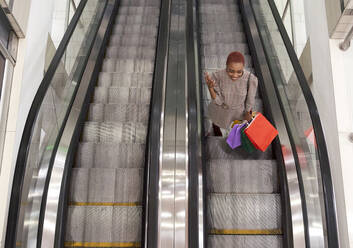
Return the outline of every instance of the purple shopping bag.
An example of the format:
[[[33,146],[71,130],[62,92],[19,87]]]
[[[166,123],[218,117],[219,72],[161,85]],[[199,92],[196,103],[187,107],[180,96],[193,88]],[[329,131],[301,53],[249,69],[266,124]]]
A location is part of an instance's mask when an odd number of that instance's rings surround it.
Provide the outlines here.
[[[228,136],[227,141],[228,145],[233,149],[241,145],[241,130],[245,123],[243,124],[238,124],[234,125],[234,126],[230,132]]]

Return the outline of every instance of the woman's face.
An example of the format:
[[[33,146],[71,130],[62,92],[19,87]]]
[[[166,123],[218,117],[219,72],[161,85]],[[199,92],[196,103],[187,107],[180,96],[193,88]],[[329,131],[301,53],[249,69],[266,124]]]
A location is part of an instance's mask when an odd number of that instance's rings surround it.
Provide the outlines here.
[[[228,64],[226,68],[226,71],[229,77],[234,81],[241,77],[243,75],[244,65],[243,63],[237,63],[231,62],[233,63]]]

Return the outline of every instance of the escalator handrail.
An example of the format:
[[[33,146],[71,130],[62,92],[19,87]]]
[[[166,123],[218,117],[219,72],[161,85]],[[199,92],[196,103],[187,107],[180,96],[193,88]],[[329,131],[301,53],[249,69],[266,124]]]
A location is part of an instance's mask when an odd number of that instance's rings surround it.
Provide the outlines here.
[[[25,167],[27,160],[29,145],[32,135],[34,125],[45,96],[58,66],[59,65],[69,43],[70,39],[73,34],[82,14],[88,0],[82,0],[79,5],[62,39],[50,64],[37,91],[29,111],[25,124],[19,148],[16,162],[11,194],[5,241],[5,247],[16,247],[16,237],[18,217],[23,183],[24,177]]]
[[[198,0],[187,1],[186,20],[186,30],[187,78],[188,82],[187,95],[188,119],[188,140],[189,144],[188,148],[189,160],[189,190],[188,213],[188,232],[194,234],[189,236],[189,247],[196,247],[200,248],[207,247],[207,233],[205,228],[207,219],[205,213],[206,205],[205,196],[206,196],[205,185],[205,157],[203,145],[204,143],[204,128],[202,120],[203,112],[201,101],[202,88],[201,83],[202,72],[201,72],[199,56],[200,51],[199,32],[198,28],[200,22],[197,10],[199,5]]]
[[[336,216],[335,200],[332,181],[330,165],[327,148],[318,109],[313,96],[306,79],[294,49],[279,14],[276,6],[273,0],[267,0],[271,9],[279,31],[283,40],[288,54],[292,64],[307,105],[313,126],[314,131],[317,144],[318,156],[320,163],[320,168],[325,206],[325,211],[328,240],[328,247],[338,247],[338,234]]]
[[[143,204],[144,202],[142,229],[142,242],[141,247],[148,248],[158,247],[159,225],[158,221],[159,197],[159,180],[160,158],[160,148],[161,144],[160,139],[160,135],[161,123],[165,93],[167,66],[169,41],[170,23],[171,0],[161,0],[156,51],[156,55],[153,78],[152,90],[150,108],[150,116],[148,126],[147,143],[144,181]]]

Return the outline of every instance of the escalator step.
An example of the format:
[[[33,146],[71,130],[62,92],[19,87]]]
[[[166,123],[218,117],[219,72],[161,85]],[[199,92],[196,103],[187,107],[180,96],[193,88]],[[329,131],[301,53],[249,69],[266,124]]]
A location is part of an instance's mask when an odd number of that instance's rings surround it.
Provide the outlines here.
[[[151,87],[152,83],[153,74],[151,73],[116,73],[103,72],[99,73],[98,86],[108,87],[112,86],[112,87],[116,86],[123,87],[133,87],[138,88],[147,87]]]
[[[237,5],[234,5],[234,0],[223,0],[219,1],[210,2],[206,1],[203,1],[199,8],[201,14],[204,15],[216,15],[220,14],[239,13],[239,9]]]
[[[127,73],[138,72],[142,73],[147,72],[151,73],[153,72],[154,64],[154,60],[152,59],[141,59],[137,60],[131,59],[123,59],[107,58],[103,60],[102,71],[105,72],[123,72]]]
[[[283,237],[280,235],[208,235],[208,244],[210,248],[265,248],[263,247],[272,248],[282,248]]]
[[[142,207],[140,206],[127,207],[123,206],[69,206],[68,211],[68,217],[66,237],[66,242],[98,242],[107,243],[116,242],[129,243],[140,242],[141,236]]]
[[[121,6],[127,6],[154,6],[156,7],[160,5],[160,1],[156,0],[121,0],[120,3]]]
[[[120,14],[131,15],[150,15],[152,16],[159,15],[159,9],[155,7],[151,7],[145,6],[146,7],[134,6],[120,6],[118,12],[118,17]]]
[[[157,26],[159,19],[158,15],[143,15],[139,14],[135,15],[127,14],[129,15],[123,14],[119,14],[121,15],[117,15],[115,21],[116,24],[131,25],[135,25],[137,24],[142,25],[140,24],[149,25],[153,25]]]
[[[97,87],[95,88],[94,97],[94,103],[120,103],[143,104],[149,104],[150,102],[151,92],[151,88],[140,88],[118,87]]]
[[[132,25],[128,25],[118,24],[114,26],[113,30],[113,34],[116,34],[124,36],[124,35],[131,34],[139,34],[152,37],[156,37],[158,31],[155,26],[143,25],[138,24]]]
[[[201,21],[201,25],[208,25],[214,23],[221,22],[223,26],[223,24],[233,24],[237,25],[237,24],[242,22],[242,19],[240,13],[239,15],[239,11],[234,11],[236,12],[232,15],[228,15],[225,13],[222,15],[205,15],[201,16],[200,21]]]
[[[247,43],[241,42],[234,43],[230,43],[219,41],[221,42],[216,41],[212,41],[204,44],[202,52],[202,56],[218,56],[227,57],[230,51],[238,51],[242,53],[247,56],[250,54],[249,49]]]
[[[231,23],[224,23],[226,24],[222,24],[221,27],[222,32],[243,32],[244,30],[242,25],[235,25]],[[209,24],[205,26],[201,26],[201,29],[200,29],[202,33],[211,33],[215,31],[215,30],[219,30],[220,28],[219,24],[215,23],[209,23]]]
[[[79,145],[77,154],[76,159],[76,167],[85,168],[140,168],[144,167],[145,161],[145,145],[141,144],[125,143],[101,143],[85,142],[81,142]]]
[[[108,47],[120,45],[123,46],[139,46],[136,48],[144,47],[148,46],[149,47],[155,48],[156,37],[152,36],[145,36],[141,34],[133,34],[122,36],[118,34],[113,34],[109,42],[109,46]]]
[[[139,47],[139,48],[135,46],[121,46],[117,47],[108,47],[106,51],[106,56],[104,56],[108,59],[113,59],[117,58],[124,59],[131,59],[138,60],[142,59],[147,60],[154,60],[155,58],[155,50],[148,47]]]
[[[87,142],[97,142],[120,143],[136,143],[140,144],[144,143],[146,139],[147,129],[147,125],[140,123],[129,122],[125,123],[113,122],[85,122],[84,128],[82,134],[82,141]]]
[[[279,194],[210,194],[208,197],[208,222],[211,230],[259,230],[260,233],[261,230],[271,232],[271,231],[278,232],[281,228],[281,202]]]
[[[247,41],[244,32],[236,32],[228,33],[217,31],[218,32],[206,33],[202,33],[201,41],[201,44],[207,44],[217,46],[218,41],[219,42],[232,44],[241,43],[246,43]],[[207,51],[205,48],[203,51]]]
[[[69,205],[74,205],[78,203],[130,203],[141,204],[142,200],[142,195],[143,169],[141,168],[121,168],[117,169],[99,168],[74,168],[72,171],[72,180],[71,189],[69,197]]]
[[[247,152],[241,147],[235,148],[237,149],[232,150],[227,143],[226,144],[225,138],[219,137],[209,136],[211,137],[207,137],[206,143],[207,141],[206,147],[209,158],[210,159],[222,159],[245,160],[250,160],[248,159],[254,160],[258,159],[265,160],[272,160],[273,158],[272,148],[270,145],[265,152],[264,152],[257,150],[250,154]]]
[[[275,160],[230,160],[218,159],[216,160],[210,160],[208,166],[208,189],[211,194],[213,192],[218,193],[279,193],[278,184],[277,166]]]
[[[149,105],[147,104],[140,105],[132,104],[105,104],[98,103],[94,104],[91,104],[88,116],[88,121],[103,122],[137,122],[142,123],[147,125],[149,117]]]

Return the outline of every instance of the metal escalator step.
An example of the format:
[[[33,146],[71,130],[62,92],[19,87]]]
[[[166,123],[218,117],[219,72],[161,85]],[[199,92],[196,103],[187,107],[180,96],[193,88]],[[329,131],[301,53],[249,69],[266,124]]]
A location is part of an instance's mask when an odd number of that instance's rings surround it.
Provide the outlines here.
[[[208,168],[208,191],[212,193],[279,193],[278,182],[277,165],[275,160],[235,160],[215,159],[209,161],[207,168]]]
[[[133,34],[122,36],[118,34],[113,34],[110,38],[109,42],[109,46],[119,45],[126,46],[144,46],[142,47],[151,46],[155,47],[156,37],[154,36],[145,36],[141,34]]]
[[[225,50],[225,53],[223,54],[211,55],[201,56],[201,64],[202,68],[207,69],[224,69],[226,65],[227,55],[235,50],[231,49],[229,50]],[[245,59],[245,67],[248,67],[252,66],[252,60],[251,56],[247,55],[244,55]]]
[[[283,238],[281,235],[208,235],[208,246],[211,248],[232,248],[236,247],[237,248],[265,248],[263,247],[272,248],[282,248]]]
[[[247,56],[249,55],[249,51],[248,44],[244,42],[239,42],[235,43],[234,41],[229,43],[224,41],[216,41],[212,42],[208,42],[208,43],[203,45],[202,54],[204,56],[212,56],[216,55],[221,56],[228,56],[229,52],[236,51],[238,51],[242,53]]]
[[[160,1],[156,0],[121,0],[120,2],[121,6],[158,6],[160,5]]]
[[[242,24],[236,25],[229,23],[222,24],[221,27],[219,24],[213,23],[209,23],[208,25],[202,26],[201,27],[201,33],[210,33],[215,32],[221,28],[222,32],[244,32],[244,29]]]
[[[142,144],[146,142],[147,130],[147,125],[142,123],[126,122],[127,123],[111,122],[85,122],[84,127],[82,134],[82,141],[87,142],[92,142],[123,143],[135,143]]]
[[[136,45],[127,46],[123,45],[125,46],[109,46],[106,51],[105,58],[110,59],[118,59],[116,58],[123,59],[131,59],[138,60],[142,59],[149,60],[154,60],[155,58],[155,47],[151,47],[147,46],[143,47],[144,46],[134,46]]]
[[[244,32],[237,32],[227,33],[217,30],[216,32],[210,33],[202,33],[201,40],[200,39],[201,44],[205,45],[206,44],[213,45],[217,45],[218,42],[234,44],[235,43],[246,43],[247,41],[246,36]]]
[[[264,152],[257,150],[250,154],[247,152],[241,147],[235,148],[237,149],[232,150],[226,142],[226,138],[219,137],[209,136],[211,137],[207,137],[206,143],[207,141],[206,147],[209,158],[210,159],[222,159],[245,160],[254,160],[258,159],[267,160],[272,160],[273,158],[272,150],[272,146],[270,145],[265,152]]]
[[[105,72],[127,72],[125,73],[140,72],[142,73],[147,72],[152,73],[154,68],[154,60],[152,59],[141,59],[137,60],[131,59],[121,59],[107,58],[103,60],[102,71]]]
[[[282,228],[281,219],[281,202],[279,194],[215,194],[213,193],[208,195],[208,221],[210,229],[223,230],[277,230]]]
[[[139,24],[150,25],[157,25],[159,20],[159,19],[158,15],[139,14],[135,15],[128,14],[128,15],[121,14],[116,16],[115,21],[116,24],[131,25]]]
[[[159,8],[154,7],[150,7],[146,6],[145,7],[131,6],[120,6],[118,12],[118,17],[120,14],[133,15],[142,15],[142,14],[154,16],[159,15]]]
[[[137,122],[142,123],[147,125],[149,117],[149,105],[147,104],[140,105],[132,104],[103,104],[100,103],[96,104],[91,104],[88,116],[88,121],[103,122]]]
[[[98,86],[109,87],[111,86],[130,87],[140,88],[145,87],[152,87],[153,73],[116,73],[102,72],[99,74],[98,85]]]
[[[202,15],[207,14],[213,14],[213,15],[229,13],[239,13],[239,9],[238,6],[234,4],[234,0],[233,2],[229,0],[226,1],[222,0],[223,1],[215,2],[204,2],[200,3],[200,5],[199,10]]]
[[[237,11],[235,11],[232,15],[228,15],[225,13],[221,15],[217,14],[214,14],[202,15],[200,19],[200,24],[203,25],[208,25],[214,23],[222,23],[222,25],[225,24],[233,24],[240,23],[242,22],[242,18],[239,12]]]
[[[85,168],[143,168],[145,164],[145,145],[141,144],[125,143],[101,143],[85,142],[81,142],[79,145],[76,158],[76,167]]]
[[[99,168],[72,168],[71,185],[69,199],[69,204],[80,203],[137,203],[141,204],[142,200],[143,168],[121,168],[117,169]]]
[[[156,37],[158,30],[155,26],[143,25],[138,24],[132,25],[128,25],[118,24],[113,26],[113,34],[123,35],[132,34],[139,34],[152,37]]]
[[[142,207],[138,206],[133,207],[111,206],[69,206],[68,211],[68,218],[66,232],[66,242],[101,242],[105,243],[114,242],[140,242],[141,236]]]
[[[94,103],[125,103],[144,104],[148,104],[150,103],[151,93],[151,88],[139,88],[119,87],[96,87],[94,94]]]

